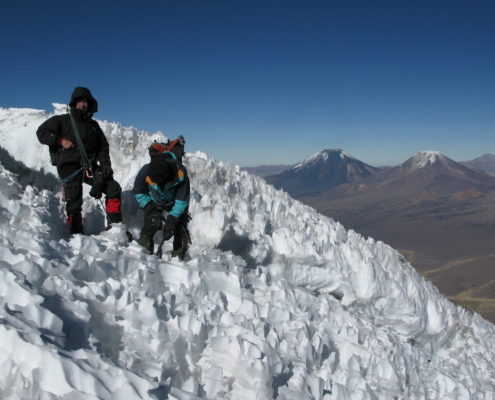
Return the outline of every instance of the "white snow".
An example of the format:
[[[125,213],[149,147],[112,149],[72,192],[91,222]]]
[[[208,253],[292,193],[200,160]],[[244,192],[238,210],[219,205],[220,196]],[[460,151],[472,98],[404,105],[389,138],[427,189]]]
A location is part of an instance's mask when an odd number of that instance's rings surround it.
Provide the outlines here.
[[[412,158],[412,168],[415,169],[423,168],[427,166],[429,164],[433,164],[436,162],[445,158],[440,152],[436,151],[424,151],[419,153]]]
[[[433,285],[423,279],[400,254],[382,242],[366,239],[318,213],[235,166],[214,160],[203,153],[187,154],[185,162],[192,179],[191,230],[193,243],[184,262],[170,258],[171,244],[166,242],[163,261],[147,254],[136,242],[126,242],[125,229],[138,234],[142,217],[129,190],[139,167],[149,159],[146,150],[153,139],[164,140],[162,133],[151,135],[119,124],[99,121],[109,140],[114,170],[124,189],[124,222],[104,232],[101,206],[85,197],[84,222],[92,236],[69,236],[59,192],[43,191],[43,174],[31,185],[24,185],[7,169],[0,170],[0,399],[279,399],[493,399],[495,395],[494,326],[473,312],[457,307],[443,297]],[[47,149],[38,143],[34,131],[49,115],[42,111],[25,109],[0,109],[0,146],[32,169],[55,172],[49,162]]]

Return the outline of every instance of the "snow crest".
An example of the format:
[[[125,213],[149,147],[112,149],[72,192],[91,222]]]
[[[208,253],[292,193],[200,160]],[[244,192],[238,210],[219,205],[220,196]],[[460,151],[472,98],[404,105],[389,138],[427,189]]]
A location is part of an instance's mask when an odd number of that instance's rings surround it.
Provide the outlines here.
[[[0,171],[0,398],[11,399],[38,398],[63,399],[307,399],[491,399],[495,396],[494,365],[494,326],[472,312],[453,305],[417,273],[401,255],[384,243],[365,238],[298,202],[236,166],[216,161],[203,153],[187,154],[184,162],[192,179],[191,224],[192,245],[184,261],[170,258],[171,244],[165,243],[163,261],[147,253],[135,242],[127,243],[125,230],[139,231],[141,217],[128,192],[139,166],[149,159],[145,151],[153,139],[164,140],[162,133],[149,135],[134,128],[99,121],[111,144],[113,166],[124,188],[125,224],[116,224],[107,232],[93,220],[102,214],[90,198],[85,198],[84,222],[95,230],[92,236],[70,235],[64,221],[60,194],[29,185],[23,187],[8,169]],[[17,160],[35,169],[45,168],[42,155],[32,160],[34,152],[43,153],[41,145],[23,149],[22,135],[34,135],[37,126],[48,116],[40,110],[0,109],[0,144]]]
[[[435,162],[443,160],[445,158],[440,152],[436,151],[424,151],[417,154],[417,155],[412,158],[412,166],[410,166],[414,169],[424,168],[425,167],[429,164],[434,164]]]
[[[291,168],[294,171],[306,168],[308,168],[320,163],[326,163],[331,153],[338,153],[341,159],[350,158],[348,159],[357,160],[353,156],[346,152],[340,149],[333,149],[329,150],[324,150],[317,153],[310,157],[304,161]]]

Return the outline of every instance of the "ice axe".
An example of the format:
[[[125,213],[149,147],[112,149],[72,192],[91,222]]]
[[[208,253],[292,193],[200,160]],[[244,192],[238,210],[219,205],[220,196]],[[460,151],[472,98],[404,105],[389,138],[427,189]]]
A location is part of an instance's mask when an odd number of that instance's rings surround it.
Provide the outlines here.
[[[162,213],[161,218],[163,222],[162,234],[162,238],[158,246],[157,253],[156,251],[156,255],[160,260],[162,257],[162,247],[165,241],[165,238],[164,231],[166,219],[164,215]]]

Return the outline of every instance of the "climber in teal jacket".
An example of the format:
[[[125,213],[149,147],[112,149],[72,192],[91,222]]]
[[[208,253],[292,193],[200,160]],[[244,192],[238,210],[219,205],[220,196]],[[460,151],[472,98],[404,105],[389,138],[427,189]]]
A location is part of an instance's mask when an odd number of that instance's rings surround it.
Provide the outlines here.
[[[183,260],[187,246],[188,239],[187,234],[188,210],[190,198],[190,183],[186,168],[180,163],[172,152],[164,152],[153,157],[150,163],[143,166],[136,177],[134,185],[133,192],[140,206],[144,211],[144,222],[139,241],[152,255],[154,251],[154,236],[157,231],[163,228],[164,240],[169,240],[173,235],[174,239],[172,256],[177,255]],[[162,224],[163,219],[162,212],[167,210],[168,214],[164,226]]]

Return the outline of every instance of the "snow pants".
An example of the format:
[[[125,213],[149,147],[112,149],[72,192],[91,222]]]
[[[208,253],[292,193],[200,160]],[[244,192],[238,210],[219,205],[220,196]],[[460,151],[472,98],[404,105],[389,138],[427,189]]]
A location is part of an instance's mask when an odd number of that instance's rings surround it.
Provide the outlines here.
[[[83,195],[83,182],[91,186],[94,184],[94,179],[86,175],[85,171],[81,171],[74,178],[67,182],[63,183],[64,198],[66,202],[66,209],[67,215],[75,215],[82,213]],[[102,192],[105,196],[106,211],[112,222],[117,223],[122,222],[121,203],[121,196],[122,190],[120,184],[112,178],[107,180],[103,180],[100,187]],[[77,165],[65,165],[63,169],[59,171],[59,176],[64,177],[68,177],[81,167]]]

